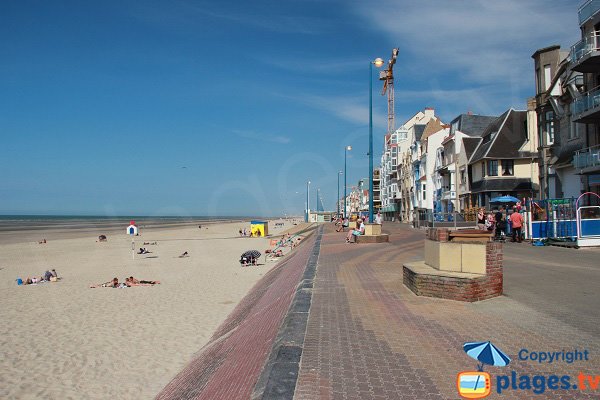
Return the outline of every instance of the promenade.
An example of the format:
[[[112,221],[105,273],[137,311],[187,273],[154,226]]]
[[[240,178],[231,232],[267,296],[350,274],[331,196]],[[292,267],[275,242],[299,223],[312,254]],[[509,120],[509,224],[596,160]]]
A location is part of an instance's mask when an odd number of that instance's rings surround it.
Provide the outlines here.
[[[424,232],[402,224],[385,224],[383,230],[390,234],[390,243],[372,244],[345,244],[343,235],[327,225],[290,260],[285,268],[270,275],[270,281],[257,286],[265,295],[250,294],[258,305],[265,300],[278,301],[276,321],[281,322],[278,335],[273,330],[273,319],[261,312],[274,307],[266,304],[249,312],[249,301],[244,302],[245,311],[229,317],[229,335],[215,334],[215,341],[160,394],[159,398],[290,399],[304,400],[311,399],[457,399],[456,376],[460,371],[477,371],[477,362],[464,353],[462,346],[465,342],[490,340],[513,360],[508,367],[483,367],[491,376],[491,399],[599,399],[600,379],[594,380],[600,373],[600,298],[597,289],[600,276],[599,249],[571,249],[507,243],[504,249],[505,296],[477,303],[464,303],[416,296],[402,285],[402,263],[423,259]],[[550,363],[518,358],[540,353],[558,352],[559,359]],[[317,259],[314,280],[300,274],[310,257]],[[570,376],[569,390],[557,388],[550,375]],[[588,353],[588,360],[567,361],[559,355],[576,351]],[[299,303],[308,320],[290,325],[290,314],[297,315]],[[579,373],[591,375],[589,382],[584,379],[586,390],[580,390]],[[298,293],[310,296],[298,302]],[[281,315],[282,308],[288,308],[287,318]],[[296,289],[295,301],[291,299],[294,285]],[[296,327],[290,341],[290,326]],[[233,330],[231,322],[240,325]]]

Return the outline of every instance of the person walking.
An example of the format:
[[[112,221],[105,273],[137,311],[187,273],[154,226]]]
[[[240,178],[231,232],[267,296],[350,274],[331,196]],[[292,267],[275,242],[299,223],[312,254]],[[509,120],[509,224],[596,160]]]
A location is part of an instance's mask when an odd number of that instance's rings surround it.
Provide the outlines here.
[[[510,220],[512,225],[512,242],[518,241],[520,244],[522,240],[522,227],[524,220],[522,214],[518,212],[516,207],[513,207],[513,212],[510,216]]]

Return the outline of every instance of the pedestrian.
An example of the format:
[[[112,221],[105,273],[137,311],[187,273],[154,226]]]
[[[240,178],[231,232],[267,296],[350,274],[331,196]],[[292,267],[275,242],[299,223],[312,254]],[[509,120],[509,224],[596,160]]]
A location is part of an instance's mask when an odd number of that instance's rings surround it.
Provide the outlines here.
[[[513,212],[510,217],[512,225],[512,242],[518,241],[520,244],[522,240],[522,227],[524,220],[522,214],[518,212],[516,207],[514,207]]]
[[[495,214],[496,230],[496,235],[499,239],[500,238],[505,235],[505,225],[504,208],[502,205]]]
[[[486,221],[485,210],[482,206],[478,211],[477,216],[477,223],[478,229],[483,230],[487,229],[486,228]]]
[[[243,232],[241,227],[239,230],[239,234],[241,238],[243,236]]]
[[[375,217],[375,224],[382,225],[382,217],[380,211],[378,211]]]

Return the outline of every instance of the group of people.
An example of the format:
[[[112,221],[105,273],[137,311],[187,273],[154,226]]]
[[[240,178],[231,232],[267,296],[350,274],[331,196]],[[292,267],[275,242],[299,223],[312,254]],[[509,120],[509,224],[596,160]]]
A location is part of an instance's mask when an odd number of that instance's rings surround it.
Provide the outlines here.
[[[42,283],[49,282],[55,282],[59,280],[59,278],[55,269],[46,270],[42,276],[38,277],[29,277],[24,280],[20,278],[17,278],[17,285],[26,285]]]
[[[160,284],[160,281],[139,280],[131,276],[126,278],[125,282],[120,283],[117,277],[113,278],[111,281],[100,284],[94,285],[90,285],[90,288],[108,287],[109,288],[124,288],[138,286],[152,286],[156,284]]]
[[[512,242],[522,242],[522,229],[524,221],[519,205],[514,205],[510,213],[501,206],[496,212],[490,212],[486,213],[484,208],[480,208],[477,215],[477,223],[479,229],[494,232],[495,237],[498,239],[503,239],[506,235],[507,228],[510,228],[512,235]]]

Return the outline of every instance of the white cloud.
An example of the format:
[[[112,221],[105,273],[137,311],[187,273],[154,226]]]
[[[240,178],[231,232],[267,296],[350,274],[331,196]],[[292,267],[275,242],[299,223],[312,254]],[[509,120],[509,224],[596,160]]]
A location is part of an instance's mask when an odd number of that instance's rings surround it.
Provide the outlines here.
[[[577,6],[571,1],[561,1],[533,0],[529,1],[513,0],[492,1],[486,0],[458,1],[419,1],[381,0],[375,8],[369,2],[357,2],[352,5],[355,12],[371,26],[382,31],[392,43],[397,43],[400,49],[399,64],[411,70],[439,76],[445,73],[458,74],[458,79],[464,83],[476,84],[503,81],[516,81],[520,84],[530,84],[533,74],[532,55],[536,49],[557,43],[569,46],[577,40],[579,33],[577,22]]]
[[[369,121],[369,110],[368,103],[366,96],[358,97],[354,97],[303,95],[299,95],[291,97],[295,100],[319,110],[328,112],[343,120],[363,125],[367,125]],[[379,122],[383,121],[387,121],[387,116],[379,113],[374,109],[373,116],[374,126],[386,129],[387,125],[382,126]]]
[[[244,138],[259,141],[265,142],[269,142],[281,144],[288,144],[291,140],[290,138],[285,136],[260,133],[254,131],[242,130],[235,130],[235,129],[231,131],[237,135]]]

